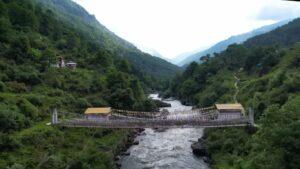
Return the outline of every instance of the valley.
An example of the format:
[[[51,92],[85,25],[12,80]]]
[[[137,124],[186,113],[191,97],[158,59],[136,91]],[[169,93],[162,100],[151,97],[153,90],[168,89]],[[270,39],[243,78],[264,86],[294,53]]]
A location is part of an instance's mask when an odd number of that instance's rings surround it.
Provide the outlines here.
[[[300,18],[283,21],[219,43],[220,48],[209,50],[210,55],[206,52],[194,55],[198,58],[202,57],[201,62],[189,60],[183,68],[140,50],[129,42],[121,38],[103,25],[80,5],[70,0],[0,0],[0,156],[0,169],[29,169],[33,168],[48,169],[89,169],[93,168],[106,169],[174,168],[207,169],[298,169],[300,165],[300,74]],[[128,127],[95,126],[51,125],[52,110],[58,109],[58,122],[62,119],[88,119],[85,109],[106,107],[121,112],[119,117],[115,117],[117,122],[123,113],[144,117],[150,123],[143,123],[137,120]],[[224,121],[231,124],[229,120],[218,118],[221,113],[211,106],[240,103],[239,116],[246,117],[254,111],[255,128],[249,124],[249,118],[236,126],[224,127],[216,125]],[[201,143],[201,150],[205,151],[205,157],[194,155],[191,145],[196,142]],[[185,120],[171,119],[180,115]],[[164,131],[157,124],[166,124]],[[212,122],[213,126],[203,125],[204,122]],[[141,124],[145,124],[144,129],[137,129]],[[171,114],[163,116],[164,111]],[[154,55],[159,53],[153,50]]]

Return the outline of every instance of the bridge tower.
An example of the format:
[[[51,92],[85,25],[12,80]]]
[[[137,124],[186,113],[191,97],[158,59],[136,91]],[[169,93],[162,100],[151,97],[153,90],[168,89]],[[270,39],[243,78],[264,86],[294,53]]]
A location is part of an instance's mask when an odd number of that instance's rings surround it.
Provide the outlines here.
[[[252,126],[254,126],[254,112],[253,108],[250,107],[248,112],[249,124]]]
[[[57,108],[53,108],[52,111],[52,122],[50,123],[54,124],[57,124],[58,122],[58,117]]]

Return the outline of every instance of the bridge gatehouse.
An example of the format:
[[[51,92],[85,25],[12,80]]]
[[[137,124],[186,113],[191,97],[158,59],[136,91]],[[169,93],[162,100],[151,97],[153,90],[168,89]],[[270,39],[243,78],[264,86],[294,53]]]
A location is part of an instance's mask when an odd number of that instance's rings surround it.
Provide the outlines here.
[[[86,118],[91,120],[96,119],[98,119],[109,120],[109,119],[111,116],[112,111],[110,107],[99,107],[95,108],[87,108],[85,112],[84,113],[84,114]]]

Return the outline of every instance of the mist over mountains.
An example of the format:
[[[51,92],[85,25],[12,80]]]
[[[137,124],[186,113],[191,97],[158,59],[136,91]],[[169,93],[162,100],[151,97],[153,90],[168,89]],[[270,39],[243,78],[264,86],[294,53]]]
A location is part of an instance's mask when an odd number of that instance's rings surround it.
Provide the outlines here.
[[[235,43],[239,44],[244,42],[250,38],[259,35],[269,32],[279,27],[288,23],[292,19],[288,20],[281,21],[277,23],[265,26],[262,27],[246,33],[234,36],[232,36],[229,38],[220,42],[205,50],[200,50],[185,54],[177,56],[173,62],[174,63],[180,66],[183,66],[190,63],[194,61],[199,62],[200,57],[201,57],[208,54],[212,55],[213,53],[217,53],[222,51],[226,49],[229,45]]]

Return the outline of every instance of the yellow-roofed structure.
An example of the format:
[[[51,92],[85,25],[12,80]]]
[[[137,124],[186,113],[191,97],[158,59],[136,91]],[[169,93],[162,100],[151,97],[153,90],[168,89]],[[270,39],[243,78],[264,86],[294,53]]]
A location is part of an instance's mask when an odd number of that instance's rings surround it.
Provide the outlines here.
[[[111,114],[111,108],[109,107],[99,107],[97,108],[87,108],[84,114],[87,115],[99,115],[106,116]]]
[[[215,104],[215,106],[220,113],[239,113],[244,114],[244,110],[243,106],[239,103],[234,103],[232,104]]]

